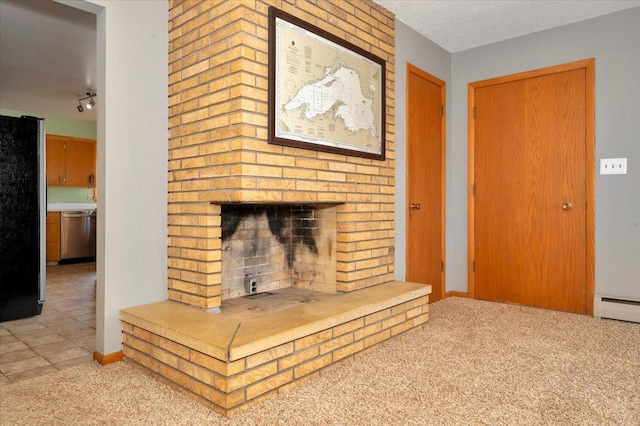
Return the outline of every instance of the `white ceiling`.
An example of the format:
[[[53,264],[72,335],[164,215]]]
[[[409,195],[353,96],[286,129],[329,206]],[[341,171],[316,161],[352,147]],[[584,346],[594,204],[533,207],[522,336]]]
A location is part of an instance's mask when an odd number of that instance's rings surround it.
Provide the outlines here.
[[[604,1],[592,0],[568,0],[554,1],[540,0],[528,1],[522,0],[500,1],[460,0],[437,1],[433,0],[373,0],[395,14],[398,19],[446,50],[453,53],[539,31],[608,14],[625,9],[640,6],[640,0],[608,0]]]
[[[28,111],[34,114],[44,114],[96,121],[95,109],[79,113],[76,108],[77,100],[87,92],[96,90],[96,15],[49,0],[0,0],[0,108]],[[575,0],[551,1],[495,1],[373,0],[397,15],[401,21],[452,53],[573,22],[587,19],[640,5],[640,0],[579,1]],[[101,100],[98,92],[97,103],[99,109]]]
[[[85,96],[86,91],[96,91],[96,15],[49,0],[0,0],[0,108],[27,111],[34,114],[46,114],[92,121],[96,121],[96,109],[86,110],[80,114],[76,108],[78,98]],[[100,93],[95,101],[100,105]]]

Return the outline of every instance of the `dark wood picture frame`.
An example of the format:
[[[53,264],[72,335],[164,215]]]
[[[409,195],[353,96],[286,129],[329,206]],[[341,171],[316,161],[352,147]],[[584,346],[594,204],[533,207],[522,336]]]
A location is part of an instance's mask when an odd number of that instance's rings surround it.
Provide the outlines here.
[[[383,59],[363,49],[281,10],[271,6],[269,10],[268,107],[268,143],[274,144],[379,160],[385,160],[386,148],[386,64]],[[371,99],[371,111],[374,112],[370,140],[370,145],[365,146],[351,143],[347,140],[330,139],[308,134],[295,134],[291,132],[281,131],[278,127],[279,101],[279,80],[287,76],[280,76],[277,69],[279,37],[278,20],[298,32],[300,37],[308,37],[316,42],[321,41],[327,48],[335,45],[336,57],[340,54],[348,57],[350,61],[362,61],[363,66],[370,66],[378,75],[375,88],[370,89],[376,99]],[[336,114],[335,104],[327,110],[319,114]],[[362,95],[364,100],[370,100]],[[374,110],[379,105],[379,111]],[[318,131],[318,135],[323,132]]]

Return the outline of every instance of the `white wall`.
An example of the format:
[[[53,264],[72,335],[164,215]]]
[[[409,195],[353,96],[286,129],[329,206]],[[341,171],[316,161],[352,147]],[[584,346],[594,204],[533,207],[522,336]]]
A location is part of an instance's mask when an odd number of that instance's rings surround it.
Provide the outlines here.
[[[447,155],[447,200],[446,231],[447,245],[446,290],[467,292],[467,86],[471,82],[594,57],[596,61],[596,158],[627,157],[629,170],[626,176],[596,176],[596,294],[640,300],[640,144],[638,128],[640,111],[640,7],[609,15],[453,54],[438,50],[431,41],[416,33],[401,22],[396,21],[396,147],[397,157],[396,180],[396,279],[405,280],[405,154],[405,62],[410,62],[446,81],[448,85]],[[447,74],[446,63],[450,63],[450,74]]]
[[[168,114],[168,2],[164,0],[121,1],[99,0],[63,0],[62,2],[97,14],[98,91],[102,98],[98,112],[98,166],[97,317],[96,350],[104,355],[121,351],[121,324],[118,318],[118,311],[123,308],[167,300],[167,188]]]
[[[395,241],[396,250],[395,279],[402,281],[406,280],[406,145],[406,76],[407,62],[446,82],[446,96],[447,102],[446,117],[450,112],[451,105],[449,101],[450,96],[451,64],[451,54],[400,21],[396,19],[396,64],[395,68],[396,82],[396,115],[395,126],[396,168]],[[450,126],[447,125],[447,145],[450,138]],[[449,174],[449,157],[447,157],[447,177]],[[450,248],[447,244],[447,257]]]

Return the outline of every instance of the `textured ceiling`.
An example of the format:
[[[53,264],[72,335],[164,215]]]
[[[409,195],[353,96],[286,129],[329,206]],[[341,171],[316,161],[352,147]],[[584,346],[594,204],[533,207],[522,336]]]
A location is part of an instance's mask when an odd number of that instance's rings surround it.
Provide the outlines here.
[[[533,1],[518,0],[514,1],[462,1],[452,0],[446,1],[424,0],[373,0],[395,14],[398,19],[446,50],[453,53],[539,31],[600,16],[633,7],[640,7],[640,0],[632,0],[620,1],[616,0],[600,1],[595,0]]]
[[[95,121],[95,109],[80,114],[76,109],[77,99],[87,91],[96,89],[96,19],[93,15],[51,0],[0,0],[0,108],[16,109],[39,114],[48,114]],[[392,12],[403,22],[452,53],[526,34],[640,5],[640,0],[576,1],[458,1],[412,0],[373,0]],[[99,92],[97,101],[100,108],[101,96]]]

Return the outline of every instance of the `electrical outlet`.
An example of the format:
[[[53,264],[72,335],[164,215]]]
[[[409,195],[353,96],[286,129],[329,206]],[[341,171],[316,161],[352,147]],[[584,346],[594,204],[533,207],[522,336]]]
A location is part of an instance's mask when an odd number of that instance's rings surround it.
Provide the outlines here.
[[[257,294],[257,279],[247,274],[245,277],[244,281],[245,291],[250,295]]]
[[[600,159],[600,175],[611,174],[627,174],[627,158],[611,158],[607,159]]]

